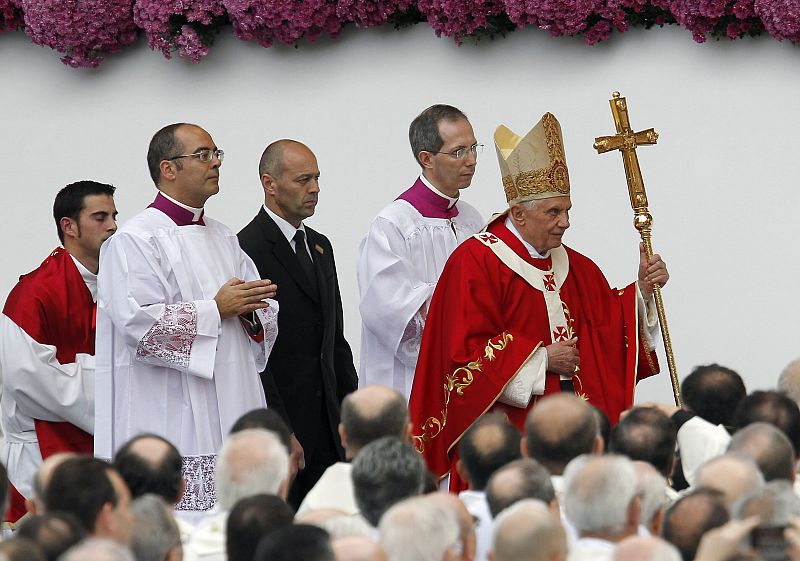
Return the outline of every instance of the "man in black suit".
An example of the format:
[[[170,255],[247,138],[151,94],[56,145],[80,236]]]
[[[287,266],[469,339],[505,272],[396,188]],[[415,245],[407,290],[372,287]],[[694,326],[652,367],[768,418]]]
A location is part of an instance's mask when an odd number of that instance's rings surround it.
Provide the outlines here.
[[[344,336],[342,306],[331,242],[325,236],[305,226],[303,220],[313,215],[318,200],[320,171],[313,152],[303,144],[292,140],[279,140],[269,145],[262,155],[259,166],[260,179],[265,193],[265,203],[257,215],[238,235],[242,249],[253,259],[262,278],[271,280],[278,285],[278,335],[266,369],[261,376],[268,406],[283,417],[292,431],[291,469],[299,471],[288,500],[296,508],[328,466],[345,458],[338,434],[341,399],[357,388],[357,376],[350,347]]]

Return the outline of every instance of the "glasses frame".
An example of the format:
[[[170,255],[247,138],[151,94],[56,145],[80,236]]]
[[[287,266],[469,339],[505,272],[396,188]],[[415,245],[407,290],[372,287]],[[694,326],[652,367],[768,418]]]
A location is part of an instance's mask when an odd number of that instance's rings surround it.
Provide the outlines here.
[[[224,151],[220,149],[213,150],[209,149],[201,149],[194,153],[179,155],[169,158],[165,158],[166,161],[171,161],[182,158],[189,157],[196,157],[200,161],[206,163],[211,162],[215,156],[221,163],[224,158]],[[203,154],[209,154],[208,159],[204,159]]]
[[[461,148],[457,150],[450,152],[434,151],[430,150],[426,150],[427,152],[435,154],[444,154],[448,155],[457,160],[465,158],[470,152],[477,157],[483,151],[484,145],[480,143],[476,143],[471,146],[465,148]],[[458,153],[464,151],[463,155]]]

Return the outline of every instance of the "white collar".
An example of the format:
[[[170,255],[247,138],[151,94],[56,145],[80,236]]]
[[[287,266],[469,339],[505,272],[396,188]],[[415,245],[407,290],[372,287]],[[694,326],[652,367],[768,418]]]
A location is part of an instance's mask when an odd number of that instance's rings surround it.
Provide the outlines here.
[[[431,184],[424,174],[420,174],[419,178],[426,187],[427,187],[437,195],[446,199],[449,203],[447,208],[449,209],[453,207],[457,203],[459,199],[458,197],[454,198],[448,196],[439,190]]]
[[[97,275],[90,271],[72,255],[70,255],[87,287],[92,297],[93,301],[97,302]]]
[[[193,213],[193,217],[192,222],[198,222],[203,214],[203,208],[198,208],[192,207],[182,203],[171,197],[162,191],[160,191],[161,195],[168,200],[184,209]]]
[[[289,242],[292,242],[297,231],[301,230],[305,233],[304,225],[301,221],[299,228],[296,228],[290,223],[270,210],[265,204],[263,208],[276,224]]]
[[[524,239],[514,225],[512,220],[511,220],[510,216],[507,216],[505,222],[506,227],[522,242],[529,254],[533,258],[542,259],[550,256],[550,250],[546,251],[544,254],[540,254],[535,248]]]

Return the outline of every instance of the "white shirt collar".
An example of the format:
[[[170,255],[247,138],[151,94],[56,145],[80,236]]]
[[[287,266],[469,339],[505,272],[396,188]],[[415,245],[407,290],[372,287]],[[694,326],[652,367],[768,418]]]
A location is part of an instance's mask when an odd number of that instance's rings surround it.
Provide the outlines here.
[[[301,230],[305,233],[304,225],[301,221],[299,228],[296,228],[290,223],[270,210],[266,205],[262,205],[264,209],[270,217],[277,225],[288,241],[293,244],[295,235],[297,230]]]
[[[423,174],[420,174],[420,179],[422,183],[437,195],[444,198],[449,201],[448,209],[453,207],[457,203],[459,199],[458,197],[454,198],[448,196],[433,186]]]
[[[510,216],[507,216],[505,222],[506,227],[522,242],[531,257],[534,258],[541,259],[549,257],[550,253],[550,250],[547,250],[544,254],[540,254],[535,248],[524,239],[514,225],[512,220],[511,220]]]
[[[203,212],[203,208],[197,208],[186,205],[176,200],[168,195],[162,191],[160,191],[161,195],[173,203],[193,213],[193,217],[192,222],[196,222],[200,220]]]
[[[95,303],[97,300],[97,275],[88,270],[88,269],[73,256],[70,253],[70,255],[87,287]]]

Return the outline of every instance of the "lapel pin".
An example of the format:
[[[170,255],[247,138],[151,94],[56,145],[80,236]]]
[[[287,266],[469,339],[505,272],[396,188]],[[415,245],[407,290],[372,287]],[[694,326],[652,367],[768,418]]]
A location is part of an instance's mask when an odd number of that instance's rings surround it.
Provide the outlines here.
[[[324,254],[324,250],[323,249],[319,244],[315,244],[315,249],[320,255]]]

